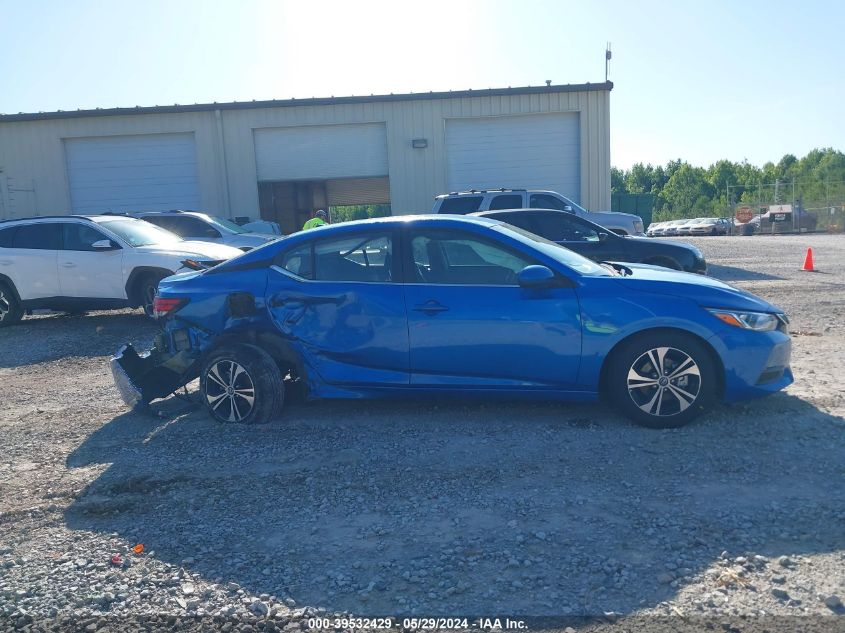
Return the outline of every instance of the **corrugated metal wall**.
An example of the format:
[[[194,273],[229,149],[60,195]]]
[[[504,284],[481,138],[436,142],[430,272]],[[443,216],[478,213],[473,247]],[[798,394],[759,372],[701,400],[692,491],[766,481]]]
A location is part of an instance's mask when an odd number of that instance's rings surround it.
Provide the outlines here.
[[[0,122],[0,167],[9,183],[23,183],[35,191],[15,198],[9,192],[5,212],[8,217],[70,212],[71,205],[63,138],[192,131],[195,135],[201,206],[214,214],[259,216],[258,192],[254,133],[255,129],[310,125],[381,123],[386,124],[391,206],[395,213],[412,213],[429,211],[435,195],[447,190],[447,168],[445,141],[446,120],[453,118],[557,112],[578,112],[580,117],[581,202],[589,209],[610,209],[609,90],[588,90],[411,100],[295,106],[109,116],[89,116],[61,119]],[[410,143],[414,139],[427,139],[427,148],[415,150]]]

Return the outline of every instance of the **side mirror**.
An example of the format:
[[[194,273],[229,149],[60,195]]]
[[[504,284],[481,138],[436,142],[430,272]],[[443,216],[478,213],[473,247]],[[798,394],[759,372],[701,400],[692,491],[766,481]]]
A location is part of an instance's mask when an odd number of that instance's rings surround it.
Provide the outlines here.
[[[108,239],[103,239],[93,242],[91,245],[93,249],[98,250],[113,250],[117,247]]]
[[[598,238],[600,242],[604,242],[608,239],[609,235],[607,233],[601,232],[599,233],[598,234]]]
[[[565,205],[563,208],[563,211],[566,212],[570,213],[574,213],[574,212],[573,208],[569,205]]]
[[[539,265],[529,265],[522,270],[518,275],[518,284],[524,288],[531,288],[535,289],[552,287],[556,285],[556,280],[555,275],[552,270],[545,266]]]

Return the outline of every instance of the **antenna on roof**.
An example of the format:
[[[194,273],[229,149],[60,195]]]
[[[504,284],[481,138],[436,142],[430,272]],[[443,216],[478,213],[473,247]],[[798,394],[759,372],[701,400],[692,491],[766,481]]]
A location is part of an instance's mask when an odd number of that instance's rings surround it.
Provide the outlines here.
[[[551,86],[552,80],[545,80],[546,86],[549,87]]]
[[[605,84],[608,80],[608,62],[612,59],[611,44],[609,41],[606,45],[605,62]]]

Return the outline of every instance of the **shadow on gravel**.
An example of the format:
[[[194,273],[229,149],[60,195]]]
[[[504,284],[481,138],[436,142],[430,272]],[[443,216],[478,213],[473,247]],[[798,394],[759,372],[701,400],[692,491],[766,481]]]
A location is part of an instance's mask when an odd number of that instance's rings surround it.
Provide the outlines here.
[[[844,550],[841,420],[789,395],[778,394],[760,402],[722,408],[686,429],[658,432],[632,426],[602,406],[449,403],[336,402],[291,406],[281,424],[255,427],[228,427],[212,423],[199,411],[158,420],[129,413],[117,417],[88,438],[68,459],[69,468],[106,463],[111,465],[65,512],[69,528],[118,535],[130,544],[142,543],[161,560],[186,567],[212,581],[238,584],[251,593],[293,597],[300,604],[364,614],[518,614],[525,615],[628,614],[672,598],[684,585],[714,567],[704,584],[715,591],[720,584],[741,582],[713,565],[724,551],[779,572],[775,557]],[[753,562],[757,554],[770,558],[770,563]],[[164,407],[183,406],[171,399]]]
[[[723,281],[751,281],[774,280],[782,280],[786,278],[779,276],[755,271],[737,267],[708,263],[707,270],[707,275]]]
[[[140,311],[119,314],[104,312],[73,316],[64,314],[48,315],[31,318],[26,317],[16,326],[0,329],[0,347],[4,352],[0,357],[0,368],[11,368],[32,364],[75,357],[95,357],[113,354],[120,345],[128,340],[151,340],[157,330],[157,325]]]

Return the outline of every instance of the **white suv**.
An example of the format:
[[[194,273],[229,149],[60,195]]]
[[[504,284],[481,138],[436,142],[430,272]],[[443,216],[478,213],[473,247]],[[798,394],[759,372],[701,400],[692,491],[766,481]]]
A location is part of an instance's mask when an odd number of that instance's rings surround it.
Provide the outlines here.
[[[544,190],[504,189],[496,190],[473,190],[440,195],[436,197],[432,213],[463,215],[480,211],[518,209],[551,209],[571,213],[604,227],[620,235],[629,235],[644,236],[644,228],[642,218],[632,214],[613,212],[590,212],[557,192]]]
[[[198,242],[188,242],[169,232],[133,217],[104,216],[65,216],[43,217],[0,222],[0,327],[19,321],[25,312],[40,308],[64,311],[142,307],[150,315],[159,280],[187,267],[184,261],[191,260],[200,266],[211,266],[239,255],[243,252],[230,246]]]

